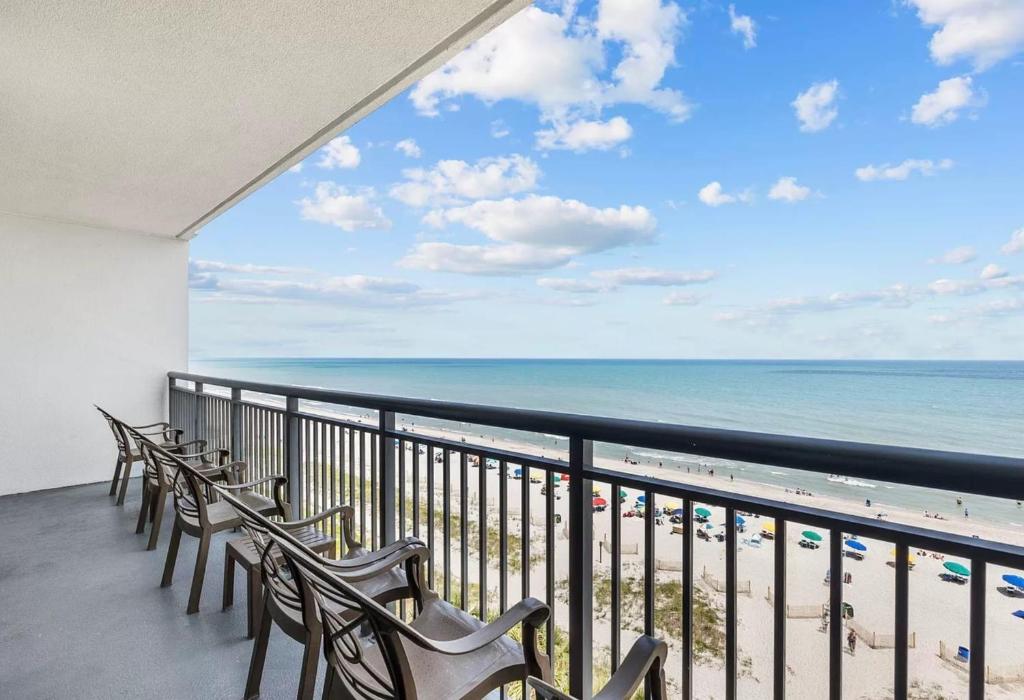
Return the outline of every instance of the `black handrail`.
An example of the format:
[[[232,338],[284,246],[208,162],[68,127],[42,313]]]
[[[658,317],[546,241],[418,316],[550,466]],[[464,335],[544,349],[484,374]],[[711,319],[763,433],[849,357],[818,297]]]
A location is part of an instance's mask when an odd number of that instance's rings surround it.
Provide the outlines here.
[[[792,468],[820,473],[835,474],[945,490],[1019,500],[1024,499],[1024,458],[975,454],[713,428],[708,428],[604,417],[380,395],[222,378],[171,371],[168,379],[202,383],[246,391],[480,425],[556,435],[587,440]]]

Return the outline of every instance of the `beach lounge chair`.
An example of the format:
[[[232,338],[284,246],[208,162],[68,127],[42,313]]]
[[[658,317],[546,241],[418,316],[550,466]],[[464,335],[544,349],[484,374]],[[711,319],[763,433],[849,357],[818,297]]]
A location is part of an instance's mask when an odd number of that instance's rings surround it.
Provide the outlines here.
[[[549,659],[538,648],[538,634],[550,615],[549,607],[535,598],[525,598],[488,625],[440,598],[434,591],[423,590],[422,607],[414,619],[408,623],[357,589],[353,584],[335,575],[320,559],[300,549],[285,538],[272,537],[297,585],[301,601],[312,600],[323,624],[324,647],[328,665],[322,698],[336,700],[355,698],[435,698],[449,700],[484,697],[506,684],[524,681],[531,675],[550,683],[552,679]],[[522,645],[507,634],[521,624]]]
[[[280,552],[271,545],[271,537],[287,538],[292,545],[312,556],[318,556],[325,543],[333,545],[335,540],[319,531],[315,526],[335,516],[340,516],[342,536],[347,552],[341,560],[321,559],[334,576],[347,580],[361,592],[381,604],[412,597],[419,610],[421,605],[419,579],[409,577],[409,571],[417,575],[423,562],[429,558],[429,551],[421,541],[410,537],[374,552],[368,552],[351,536],[355,511],[349,506],[338,506],[300,521],[272,522],[249,508],[228,491],[221,494],[238,514],[247,537],[229,542],[228,546],[243,546],[251,550],[258,563],[258,572],[265,594],[259,597],[259,613],[244,698],[258,698],[273,622],[290,637],[304,645],[297,700],[312,700],[316,683],[323,629],[314,601],[302,595],[294,579],[284,568]],[[230,582],[225,578],[225,593]],[[255,601],[250,591],[250,604]]]
[[[969,662],[970,653],[968,647],[962,646],[958,646],[958,649],[956,659],[965,663]]]
[[[667,656],[667,645],[663,641],[643,634],[633,645],[622,663],[603,688],[592,696],[592,700],[624,700],[633,697],[645,679],[649,680],[650,696],[653,700],[668,700],[664,667]],[[571,696],[563,693],[549,683],[541,679],[532,677],[527,681],[539,700],[576,700]]]
[[[684,526],[680,525],[673,525],[672,529],[671,534],[676,534],[681,535],[685,534]]]

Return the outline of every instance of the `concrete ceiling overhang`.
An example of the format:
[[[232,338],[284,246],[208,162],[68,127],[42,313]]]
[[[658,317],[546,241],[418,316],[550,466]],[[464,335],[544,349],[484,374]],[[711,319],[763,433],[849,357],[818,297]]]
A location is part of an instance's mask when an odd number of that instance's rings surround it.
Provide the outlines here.
[[[528,4],[528,0],[383,0],[242,2],[173,0],[11,0],[0,4],[0,212],[149,235],[192,237],[198,228],[432,70],[480,36]]]

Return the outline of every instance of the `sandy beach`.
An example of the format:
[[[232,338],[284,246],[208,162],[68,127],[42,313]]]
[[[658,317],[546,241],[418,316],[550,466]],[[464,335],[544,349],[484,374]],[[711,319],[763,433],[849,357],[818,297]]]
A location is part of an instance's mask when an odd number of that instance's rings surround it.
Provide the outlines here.
[[[945,560],[920,552],[910,575],[910,678],[923,698],[966,698],[966,664],[939,657],[940,642],[953,651],[968,644],[968,587],[941,579]],[[844,695],[854,698],[890,698],[894,653],[892,648],[871,648],[870,643],[893,633],[894,575],[890,543],[860,538],[867,550],[862,560],[844,558],[844,571],[852,578],[843,587],[844,602],[852,605],[858,638],[855,653],[844,653]],[[774,574],[774,552],[769,540],[756,547],[747,540],[771,519],[749,516],[738,549],[739,587],[750,591],[739,596],[740,697],[763,698],[770,688],[773,656],[771,587]],[[987,663],[993,676],[1024,676],[1024,657],[1017,644],[1024,629],[1024,621],[1010,614],[1024,607],[1024,601],[999,592],[1003,567],[988,567]],[[828,680],[827,636],[819,613],[809,617],[788,619],[787,655],[791,698],[819,698]],[[787,603],[794,612],[820,611],[828,599],[828,531],[823,531],[820,549],[798,547],[803,527],[794,522],[787,528]],[[864,504],[830,497],[799,495],[773,486],[641,464],[636,465],[597,458],[602,466],[859,515],[875,515]],[[522,487],[530,488],[531,594],[546,601],[545,576],[546,517],[540,483],[512,478],[510,465],[508,483],[509,533],[523,533],[519,506]],[[917,513],[885,506],[888,520],[1024,545],[1024,534],[1019,529],[963,519],[936,520]],[[694,538],[694,585],[706,594],[711,607],[724,610],[724,594],[717,591],[713,580],[725,581],[725,544]],[[657,584],[678,582],[682,542],[666,518],[656,529]],[[568,534],[563,524],[554,525],[555,623],[567,629]],[[622,518],[622,578],[643,581],[643,518]],[[710,656],[696,662],[693,687],[698,698],[724,698],[724,665]],[[609,555],[600,542],[610,540],[611,510],[594,514],[595,580],[610,575]],[[610,636],[607,606],[595,599],[594,664],[607,661]],[[498,528],[498,469],[487,469],[486,524],[495,538]],[[669,682],[677,686],[681,675],[679,628],[657,629],[657,633],[670,643]],[[479,523],[478,468],[471,460],[467,482],[469,522]],[[466,441],[532,454],[540,454],[536,447],[472,435]],[[642,601],[636,618],[623,615],[622,644],[625,650],[642,628]],[[987,684],[989,697],[1022,697],[1023,681]],[[488,586],[492,602],[498,595],[498,553],[488,550]],[[557,487],[554,512],[566,523],[569,509],[564,487]],[[509,601],[517,600],[521,588],[520,574],[511,570],[508,576]],[[469,584],[478,582],[478,549],[470,542]],[[458,530],[453,531],[452,579],[459,579]],[[420,497],[425,502],[427,456],[420,454]],[[715,531],[724,527],[724,509],[709,507]],[[441,464],[435,463],[435,504],[441,501]],[[623,511],[631,507],[640,493],[628,489]],[[459,513],[458,488],[453,485],[452,513]],[[410,468],[407,472],[407,494],[414,490]],[[417,426],[417,432],[441,435],[442,431],[429,431]],[[455,460],[451,477],[457,481],[459,471]],[[458,440],[466,436],[448,432],[445,437]],[[434,562],[440,574],[440,551]],[[672,499],[656,499],[655,507]],[[411,535],[411,514],[405,527]],[[606,486],[601,495],[612,496]],[[443,541],[438,531],[436,547]]]

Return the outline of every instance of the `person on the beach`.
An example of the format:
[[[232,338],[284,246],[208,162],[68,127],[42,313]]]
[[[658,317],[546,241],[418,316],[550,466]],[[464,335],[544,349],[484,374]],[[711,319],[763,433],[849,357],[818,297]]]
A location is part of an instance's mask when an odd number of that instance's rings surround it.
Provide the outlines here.
[[[855,655],[856,641],[856,634],[852,628],[847,637],[847,641],[850,653]]]

